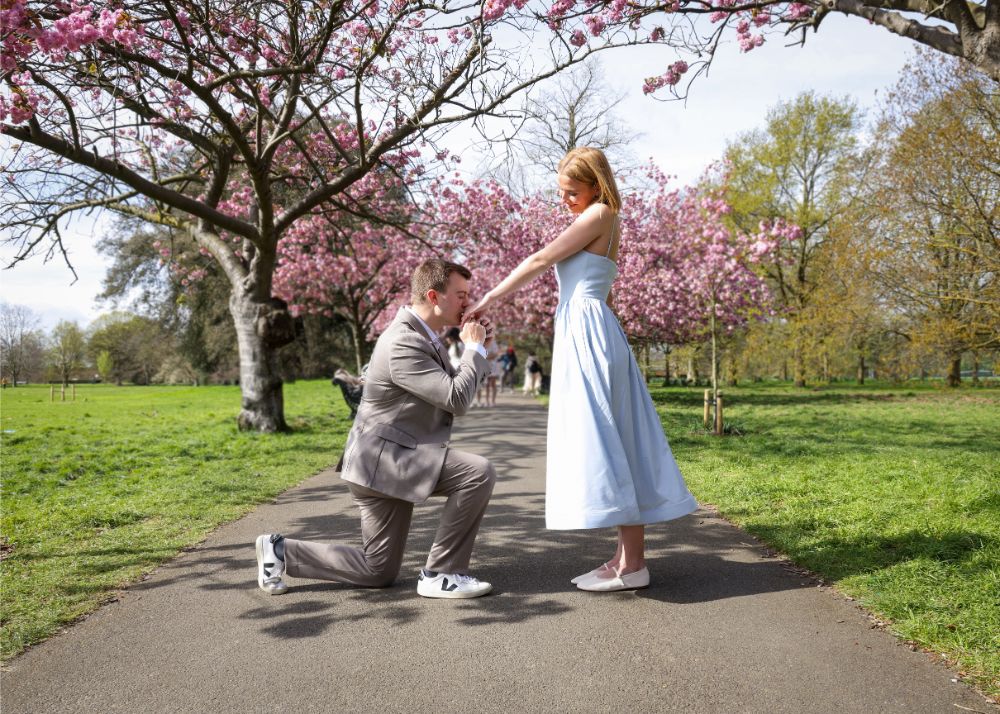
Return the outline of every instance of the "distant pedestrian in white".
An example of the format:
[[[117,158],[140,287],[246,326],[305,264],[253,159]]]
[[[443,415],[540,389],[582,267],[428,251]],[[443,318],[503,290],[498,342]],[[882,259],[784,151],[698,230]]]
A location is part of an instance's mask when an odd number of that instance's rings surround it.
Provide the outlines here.
[[[526,395],[537,396],[541,390],[543,371],[541,365],[537,357],[534,353],[530,353],[525,363],[525,374],[523,392]]]
[[[620,198],[610,166],[601,150],[579,147],[569,152],[559,164],[558,183],[563,203],[577,216],[571,225],[546,246],[526,259],[469,310],[478,317],[497,301],[515,292],[554,265],[559,286],[559,302],[555,317],[555,338],[551,369],[547,459],[546,526],[551,529],[580,529],[618,527],[618,545],[613,559],[572,580],[581,590],[608,591],[647,587],[650,575],[644,560],[644,525],[678,518],[695,510],[698,504],[688,490],[670,450],[658,416],[620,324],[608,304],[610,288],[617,274],[616,260],[620,235]]]

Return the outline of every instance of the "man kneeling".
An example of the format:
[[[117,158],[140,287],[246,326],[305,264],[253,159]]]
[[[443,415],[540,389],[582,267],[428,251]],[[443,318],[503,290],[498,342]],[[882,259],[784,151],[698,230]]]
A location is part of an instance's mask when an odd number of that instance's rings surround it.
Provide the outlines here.
[[[433,258],[421,264],[411,278],[411,306],[401,308],[391,326],[378,338],[366,376],[364,395],[346,445],[342,474],[361,513],[362,548],[295,540],[271,533],[257,537],[258,585],[266,592],[277,595],[288,591],[282,575],[336,581],[366,587],[388,587],[399,574],[414,505],[435,494],[447,497],[433,546],[418,579],[417,593],[428,598],[469,598],[488,594],[493,586],[468,575],[468,566],[479,526],[493,490],[497,472],[486,458],[449,448],[453,417],[465,414],[490,367],[485,352],[493,337],[488,320],[465,323],[460,334],[466,348],[456,369],[437,335],[445,326],[459,324],[470,302],[468,290],[470,270],[456,264]]]

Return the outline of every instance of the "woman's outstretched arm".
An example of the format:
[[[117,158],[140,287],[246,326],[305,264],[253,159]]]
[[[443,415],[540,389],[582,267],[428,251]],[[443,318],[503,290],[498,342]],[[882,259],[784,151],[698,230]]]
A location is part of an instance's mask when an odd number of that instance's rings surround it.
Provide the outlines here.
[[[577,219],[556,238],[540,250],[534,253],[524,260],[506,277],[484,295],[466,314],[477,316],[484,311],[492,304],[518,290],[556,263],[583,250],[603,233],[613,215],[610,209],[601,203],[587,208]]]

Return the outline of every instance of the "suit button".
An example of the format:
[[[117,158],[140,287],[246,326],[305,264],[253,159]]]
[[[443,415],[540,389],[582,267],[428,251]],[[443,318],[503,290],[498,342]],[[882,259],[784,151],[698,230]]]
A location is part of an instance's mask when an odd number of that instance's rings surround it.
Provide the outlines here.
[[[444,423],[445,423],[446,426],[450,426],[452,423],[452,419],[450,418],[446,418]]]
[[[449,444],[447,443],[449,442],[445,442],[441,444],[442,449],[443,448],[447,448]]]

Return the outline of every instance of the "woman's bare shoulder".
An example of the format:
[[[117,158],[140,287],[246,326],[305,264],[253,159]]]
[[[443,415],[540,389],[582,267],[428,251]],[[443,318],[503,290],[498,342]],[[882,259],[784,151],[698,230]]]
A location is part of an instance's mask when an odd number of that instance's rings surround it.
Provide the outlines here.
[[[578,220],[585,220],[592,223],[601,224],[610,222],[613,218],[614,214],[610,207],[602,203],[594,203],[589,206],[578,216]]]

